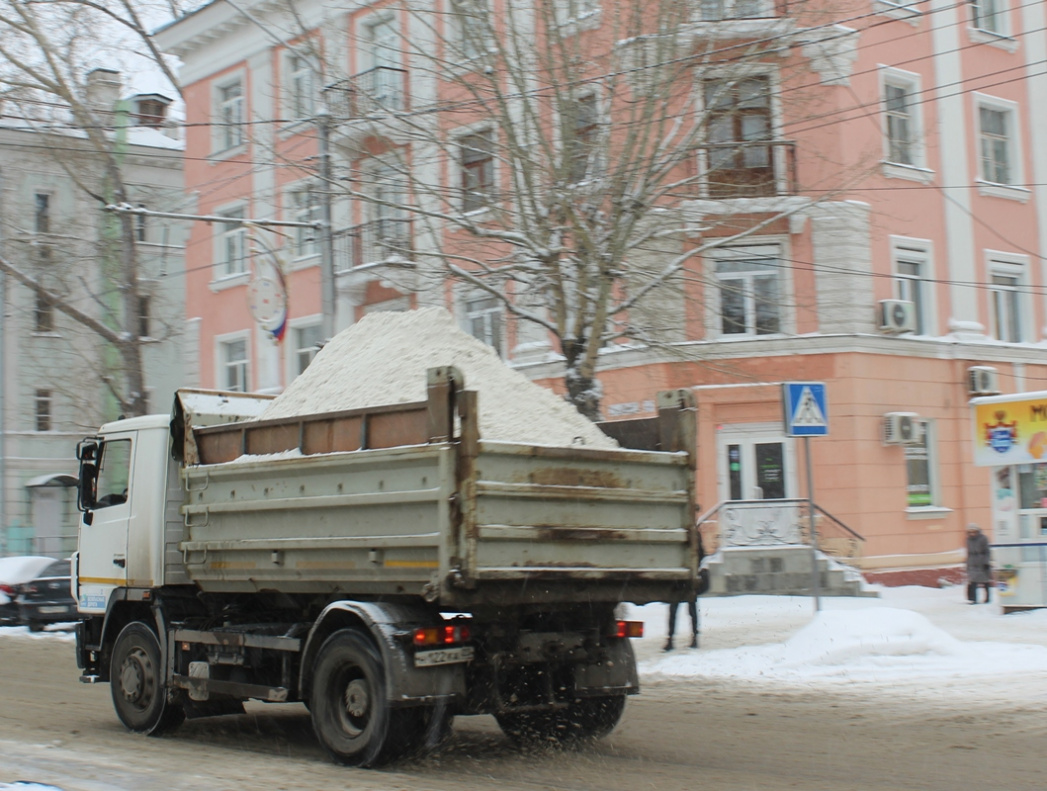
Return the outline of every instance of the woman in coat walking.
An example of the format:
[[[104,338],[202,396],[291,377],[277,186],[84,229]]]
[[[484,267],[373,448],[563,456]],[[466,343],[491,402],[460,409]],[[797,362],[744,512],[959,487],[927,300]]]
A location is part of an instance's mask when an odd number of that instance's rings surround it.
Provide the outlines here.
[[[992,575],[989,543],[987,538],[982,532],[978,525],[972,523],[967,526],[967,559],[966,563],[967,581],[967,596],[970,604],[977,604],[977,593],[979,588],[983,588],[985,592],[985,603],[989,603],[992,580]]]

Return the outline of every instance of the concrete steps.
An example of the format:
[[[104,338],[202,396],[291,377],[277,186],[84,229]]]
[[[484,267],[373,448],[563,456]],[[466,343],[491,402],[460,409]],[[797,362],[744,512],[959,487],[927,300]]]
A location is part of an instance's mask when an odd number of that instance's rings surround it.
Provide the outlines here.
[[[706,558],[703,564],[710,571],[710,588],[705,596],[724,596],[754,594],[767,595],[812,595],[811,548],[802,546],[723,547]],[[823,553],[817,553],[819,575],[819,594],[826,596],[878,596],[875,591],[869,590],[859,572]]]

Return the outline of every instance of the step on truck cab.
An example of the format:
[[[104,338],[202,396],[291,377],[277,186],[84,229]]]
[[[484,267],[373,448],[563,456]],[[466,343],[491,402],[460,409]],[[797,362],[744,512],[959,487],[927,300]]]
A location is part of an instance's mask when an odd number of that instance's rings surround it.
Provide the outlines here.
[[[426,401],[262,421],[265,397],[195,390],[178,391],[173,413],[111,422],[78,444],[80,529],[73,570],[80,614],[76,651],[83,682],[110,682],[115,713],[132,732],[157,735],[192,717],[240,711],[244,700],[308,704],[318,740],[336,762],[371,767],[435,745],[448,736],[453,716],[490,713],[515,742],[594,738],[612,731],[639,685],[630,638],[641,635],[643,625],[618,618],[619,604],[682,600],[693,594],[699,572],[694,523],[694,396],[685,389],[658,394],[658,417],[605,424],[621,449],[524,445],[482,438],[478,428],[478,398],[455,368],[430,369]]]

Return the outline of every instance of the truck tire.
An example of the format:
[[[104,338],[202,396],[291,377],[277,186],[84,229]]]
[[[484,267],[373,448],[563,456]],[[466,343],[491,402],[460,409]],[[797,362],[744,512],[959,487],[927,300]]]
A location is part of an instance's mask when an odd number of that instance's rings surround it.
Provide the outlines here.
[[[420,708],[392,710],[388,701],[386,676],[379,651],[368,637],[355,630],[345,629],[334,633],[323,643],[315,662],[309,707],[316,736],[324,748],[338,764],[367,767],[377,766],[399,758],[416,745],[421,715]]]
[[[601,738],[609,734],[616,727],[624,712],[626,698],[623,694],[614,696],[606,696],[578,698],[571,703],[565,713],[568,739],[589,740]]]
[[[143,622],[131,622],[121,630],[114,645],[110,668],[111,690],[115,710],[122,723],[133,732],[158,736],[175,728],[186,718],[182,706],[168,701],[160,646],[156,633]]]

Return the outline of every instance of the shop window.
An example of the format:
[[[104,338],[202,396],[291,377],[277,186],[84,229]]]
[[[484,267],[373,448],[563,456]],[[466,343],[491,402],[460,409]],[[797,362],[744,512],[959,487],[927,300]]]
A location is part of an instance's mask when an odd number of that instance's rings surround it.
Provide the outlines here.
[[[933,425],[929,421],[924,423],[924,429],[919,443],[904,446],[907,478],[907,508],[926,508],[940,505],[938,499],[933,460]]]

